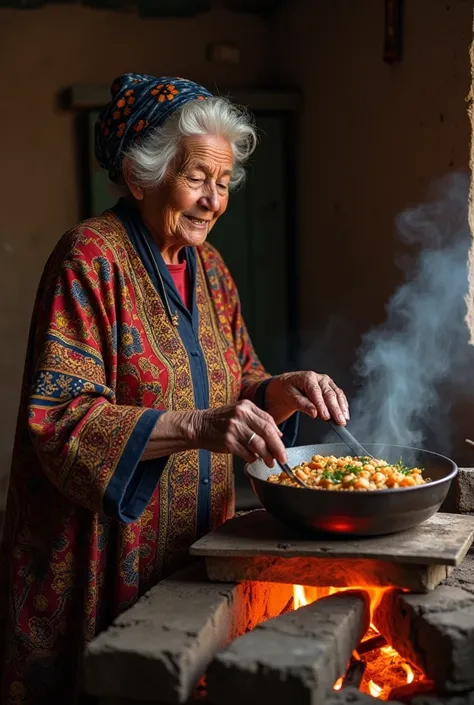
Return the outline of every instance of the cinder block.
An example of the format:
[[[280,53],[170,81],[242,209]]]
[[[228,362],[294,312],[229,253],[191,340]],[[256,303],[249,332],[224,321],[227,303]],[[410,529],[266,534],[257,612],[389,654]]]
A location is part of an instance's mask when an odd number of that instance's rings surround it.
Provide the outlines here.
[[[474,595],[457,587],[441,586],[427,595],[388,593],[383,599],[374,616],[374,621],[379,630],[402,656],[419,666],[430,680],[434,681],[436,691],[442,693],[454,693],[471,690],[474,686]]]
[[[292,597],[293,585],[276,585],[264,583],[216,584],[207,580],[203,566],[178,573],[160,583],[151,590],[135,605],[117,618],[113,625],[89,644],[85,652],[84,677],[86,693],[103,698],[151,702],[159,700],[171,704],[185,703],[216,652],[230,641],[256,626],[259,622],[281,613]]]
[[[460,513],[474,513],[474,468],[460,468],[457,476],[455,480],[456,494],[456,510]]]
[[[368,628],[370,619],[368,598],[365,593],[346,593],[321,599],[307,606],[257,625],[254,630],[237,639],[215,657],[208,670],[207,681],[209,700],[215,705],[260,705],[264,702],[274,705],[323,705],[335,682],[345,672],[349,658]]]
[[[447,585],[460,588],[474,595],[474,553],[472,549],[465,557],[459,566],[457,566],[447,580],[443,582],[443,585]]]
[[[458,476],[453,481],[446,499],[442,507],[442,512],[447,512],[463,514],[467,514],[474,513],[474,468],[459,468]]]

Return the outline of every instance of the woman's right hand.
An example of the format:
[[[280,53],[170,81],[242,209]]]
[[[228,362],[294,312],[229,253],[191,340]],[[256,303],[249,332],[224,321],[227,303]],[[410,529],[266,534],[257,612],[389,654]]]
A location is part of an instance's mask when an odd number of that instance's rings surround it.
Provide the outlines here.
[[[214,409],[198,410],[191,412],[191,423],[193,443],[196,447],[219,453],[230,453],[240,457],[249,463],[255,462],[256,457],[260,457],[268,467],[273,467],[275,458],[286,463],[287,457],[285,448],[281,439],[282,435],[272,416],[248,400],[242,400],[235,404]]]

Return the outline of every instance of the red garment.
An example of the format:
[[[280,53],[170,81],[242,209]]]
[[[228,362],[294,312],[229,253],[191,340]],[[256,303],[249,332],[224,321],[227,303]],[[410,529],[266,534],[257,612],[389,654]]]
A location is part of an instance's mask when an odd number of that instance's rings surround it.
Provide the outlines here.
[[[201,365],[192,362],[181,336],[192,323],[181,320],[177,327],[122,223],[112,211],[82,224],[65,235],[49,260],[38,293],[29,342],[0,557],[0,705],[76,705],[84,645],[155,583],[187,561],[189,547],[203,531],[216,528],[233,514],[232,456],[195,450],[176,453],[167,459],[140,461],[157,416],[169,409],[188,410],[196,408],[195,395],[208,394],[208,409],[235,403],[240,397],[253,399],[268,376],[255,354],[246,331],[234,282],[216,250],[207,243],[196,249],[195,295]],[[203,469],[212,480],[203,485]]]
[[[186,307],[189,309],[191,308],[191,293],[189,284],[189,280],[186,261],[175,265],[167,265],[168,270],[172,278],[178,292]]]

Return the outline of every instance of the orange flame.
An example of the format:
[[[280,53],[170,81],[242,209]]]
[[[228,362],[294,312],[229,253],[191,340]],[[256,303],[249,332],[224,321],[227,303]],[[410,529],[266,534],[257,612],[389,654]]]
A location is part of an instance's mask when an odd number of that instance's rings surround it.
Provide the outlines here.
[[[343,681],[343,679],[341,676],[336,682],[333,687],[333,689],[337,691],[341,689]]]
[[[371,621],[369,630],[363,641],[380,633],[373,622],[373,616],[385,593],[393,588],[387,587],[359,586],[343,587],[317,587],[293,585],[293,601],[295,610],[329,595],[349,590],[362,590],[369,594],[370,600]],[[415,674],[412,667],[402,659],[400,655],[390,644],[377,650],[379,655],[387,660],[392,661],[405,672],[407,685],[415,681]],[[390,684],[380,685],[372,679],[362,682],[361,690],[369,693],[374,697],[382,700],[386,699],[391,688]],[[343,684],[343,677],[340,677],[333,686],[333,690],[340,690]],[[377,659],[377,651],[374,651],[375,657]]]
[[[382,694],[383,690],[383,688],[377,684],[372,680],[370,680],[368,684],[369,692],[373,697],[377,698]]]
[[[293,601],[295,610],[310,603],[315,600],[308,600],[306,594],[306,590],[304,586],[298,585],[293,585]],[[319,599],[318,597],[314,599]]]
[[[309,586],[293,585],[293,591],[294,609],[304,606],[329,595],[350,590],[359,590],[368,593],[370,600],[371,621],[373,620],[373,616],[383,597],[386,592],[393,588],[387,587],[357,586],[343,587],[315,587]],[[375,629],[372,623],[371,627]]]
[[[413,683],[414,679],[414,674],[413,670],[409,664],[405,662],[406,663],[402,663],[402,667],[405,672],[406,672],[407,676],[407,684]]]

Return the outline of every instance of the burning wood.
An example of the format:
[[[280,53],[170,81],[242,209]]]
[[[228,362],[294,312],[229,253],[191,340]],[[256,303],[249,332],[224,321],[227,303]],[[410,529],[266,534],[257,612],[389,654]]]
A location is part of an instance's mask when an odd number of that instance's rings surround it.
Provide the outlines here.
[[[387,646],[387,642],[384,636],[378,633],[377,635],[369,638],[361,642],[357,649],[357,653],[361,656],[366,654],[374,650],[382,648]]]
[[[346,674],[342,680],[341,687],[340,689],[344,689],[349,687],[353,687],[360,688],[364,675],[366,668],[366,664],[363,660],[358,660],[352,656],[349,666],[347,670]]]
[[[415,693],[417,686],[421,685],[420,680],[423,676],[422,672],[409,664],[387,641],[372,622],[364,640],[360,642],[353,654],[345,675],[337,680],[332,689],[337,691],[349,687],[358,688],[363,692],[381,700],[387,699],[391,691],[398,688],[408,688],[409,692]],[[304,587],[296,584],[293,589],[295,608],[318,600],[325,595],[333,595],[339,592],[351,592],[351,588],[326,588]],[[364,588],[360,586],[352,590],[365,591],[370,599],[370,610],[372,620],[383,598],[399,591],[393,588],[368,587]]]

